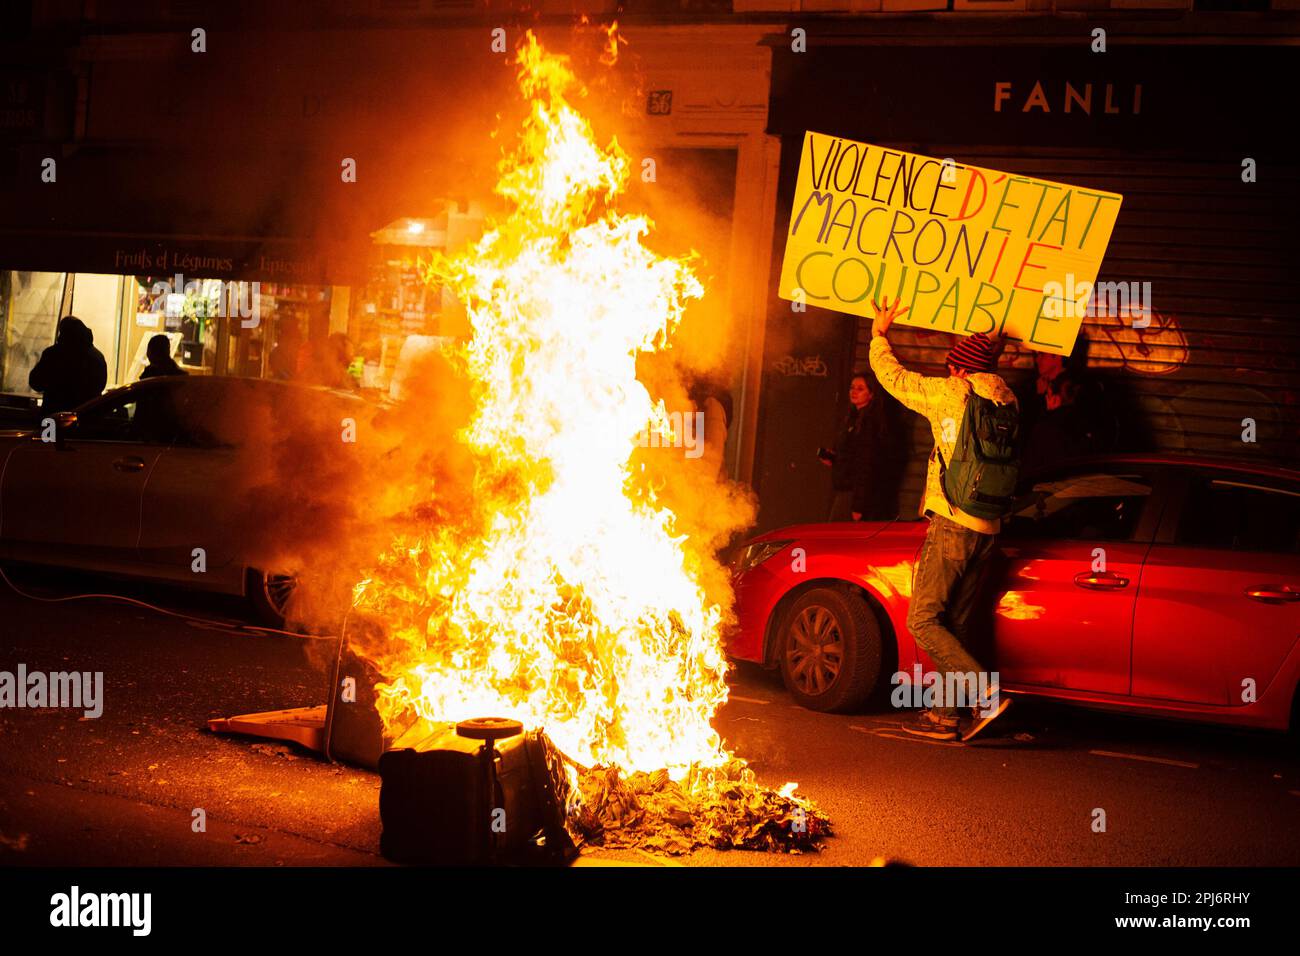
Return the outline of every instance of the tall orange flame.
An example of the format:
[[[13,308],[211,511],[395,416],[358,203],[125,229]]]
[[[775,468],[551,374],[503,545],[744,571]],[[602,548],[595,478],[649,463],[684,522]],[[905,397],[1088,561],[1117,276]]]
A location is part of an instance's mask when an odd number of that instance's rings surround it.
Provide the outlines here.
[[[436,260],[432,270],[464,303],[474,334],[458,358],[474,385],[476,413],[460,438],[477,458],[472,520],[452,522],[398,542],[354,593],[354,604],[387,624],[388,640],[372,657],[389,680],[379,686],[381,714],[390,727],[413,714],[433,722],[487,715],[513,717],[546,730],[559,748],[579,765],[612,765],[626,772],[667,769],[674,779],[730,760],[710,722],[727,695],[719,629],[723,610],[708,598],[701,582],[701,561],[667,507],[630,483],[632,453],[647,430],[667,435],[668,419],[636,377],[637,354],[665,347],[688,301],[704,291],[686,261],[659,256],[644,244],[652,223],[612,208],[628,182],[629,160],[616,141],[601,149],[588,122],[568,101],[582,91],[565,58],[546,53],[530,33],[517,55],[517,85],[530,106],[515,148],[502,162],[497,190],[511,210],[463,254]]]

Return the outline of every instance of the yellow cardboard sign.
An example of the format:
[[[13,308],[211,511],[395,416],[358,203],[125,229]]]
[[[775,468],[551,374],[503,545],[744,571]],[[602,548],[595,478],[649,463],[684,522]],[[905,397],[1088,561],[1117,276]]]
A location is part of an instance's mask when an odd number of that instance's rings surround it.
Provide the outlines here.
[[[1075,340],[1122,201],[1121,195],[990,170],[808,131],[805,136],[781,274],[781,298],[863,316],[873,316],[872,299],[900,300],[911,309],[898,323],[962,334],[999,334],[1039,351],[1068,354]]]

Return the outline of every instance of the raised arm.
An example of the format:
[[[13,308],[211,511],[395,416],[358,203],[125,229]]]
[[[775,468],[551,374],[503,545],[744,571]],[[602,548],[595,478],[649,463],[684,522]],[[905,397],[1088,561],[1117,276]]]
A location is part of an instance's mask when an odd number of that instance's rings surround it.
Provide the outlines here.
[[[894,319],[908,311],[907,307],[900,309],[898,300],[890,307],[886,299],[884,308],[873,300],[876,316],[873,322],[872,337],[869,354],[871,367],[882,387],[904,406],[928,418],[946,386],[946,378],[937,376],[927,376],[905,369],[894,355],[887,339],[887,332]]]

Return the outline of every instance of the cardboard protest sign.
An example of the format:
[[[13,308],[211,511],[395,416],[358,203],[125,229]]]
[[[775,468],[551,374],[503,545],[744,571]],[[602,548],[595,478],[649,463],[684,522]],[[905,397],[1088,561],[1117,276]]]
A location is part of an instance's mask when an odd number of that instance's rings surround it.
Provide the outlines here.
[[[1122,201],[1120,195],[966,165],[808,131],[805,135],[780,282],[781,298],[864,316],[873,316],[872,300],[900,298],[910,309],[898,323],[964,334],[1000,334],[1040,351],[1069,354],[1075,340]]]

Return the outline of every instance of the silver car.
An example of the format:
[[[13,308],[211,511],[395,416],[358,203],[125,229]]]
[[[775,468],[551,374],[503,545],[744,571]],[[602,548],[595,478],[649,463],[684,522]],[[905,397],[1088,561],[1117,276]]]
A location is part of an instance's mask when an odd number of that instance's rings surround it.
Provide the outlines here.
[[[108,392],[75,410],[40,418],[34,428],[0,431],[0,560],[50,565],[171,583],[207,591],[246,596],[262,621],[280,627],[294,586],[294,576],[274,567],[263,567],[251,554],[249,500],[267,506],[266,467],[273,442],[283,441],[285,428],[294,429],[292,453],[302,453],[304,441],[327,441],[339,421],[368,422],[375,406],[348,393],[273,381],[234,378],[177,376],[159,377]],[[321,436],[303,435],[304,409],[323,424]]]

